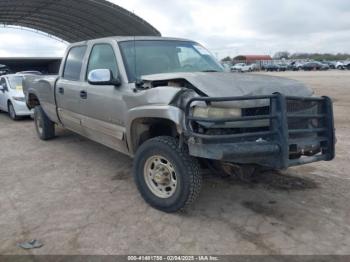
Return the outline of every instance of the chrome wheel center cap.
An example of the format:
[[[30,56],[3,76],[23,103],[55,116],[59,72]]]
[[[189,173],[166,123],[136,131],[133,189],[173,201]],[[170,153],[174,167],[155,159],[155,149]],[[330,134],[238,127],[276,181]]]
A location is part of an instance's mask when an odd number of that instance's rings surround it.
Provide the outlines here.
[[[159,168],[157,173],[154,175],[154,179],[156,183],[163,185],[168,185],[170,182],[170,175],[169,171],[164,168]]]

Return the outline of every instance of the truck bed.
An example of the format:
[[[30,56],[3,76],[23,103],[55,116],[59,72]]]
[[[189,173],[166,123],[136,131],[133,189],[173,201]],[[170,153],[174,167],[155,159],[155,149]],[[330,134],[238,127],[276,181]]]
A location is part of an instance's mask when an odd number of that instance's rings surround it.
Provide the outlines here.
[[[58,123],[59,121],[56,108],[55,91],[55,84],[59,76],[57,75],[29,75],[24,77],[23,84],[23,89],[27,102],[29,108],[31,108],[29,101],[31,99],[38,99],[40,102],[40,104],[44,109],[50,119],[54,122]]]

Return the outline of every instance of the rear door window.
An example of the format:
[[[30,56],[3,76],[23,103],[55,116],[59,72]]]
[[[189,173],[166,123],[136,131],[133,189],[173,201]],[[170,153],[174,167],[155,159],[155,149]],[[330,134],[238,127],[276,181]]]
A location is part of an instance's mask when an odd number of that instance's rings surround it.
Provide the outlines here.
[[[80,76],[82,68],[83,60],[86,50],[86,46],[78,46],[70,49],[70,50],[67,57],[63,74],[63,78],[67,80],[76,81],[80,80]]]

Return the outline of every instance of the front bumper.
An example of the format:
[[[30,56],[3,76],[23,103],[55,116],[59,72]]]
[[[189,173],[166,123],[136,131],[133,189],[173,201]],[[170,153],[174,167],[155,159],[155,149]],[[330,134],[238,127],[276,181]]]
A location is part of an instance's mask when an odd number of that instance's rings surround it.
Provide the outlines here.
[[[30,110],[27,106],[25,102],[20,101],[12,100],[12,103],[13,105],[17,116],[32,116],[34,114],[34,110]]]
[[[329,161],[335,157],[335,136],[332,101],[329,97],[295,97],[287,96],[278,93],[268,96],[233,97],[225,98],[216,98],[204,97],[194,98],[189,101],[186,107],[185,119],[186,125],[186,136],[190,154],[194,156],[199,157],[242,164],[255,164],[272,168],[283,169],[293,166],[324,160]],[[260,100],[269,101],[269,113],[264,115],[246,116],[233,118],[219,119],[199,118],[192,115],[192,105],[196,102],[201,101],[207,104],[231,101],[243,101],[245,100]],[[201,132],[197,127],[199,122],[207,122],[221,125],[227,123],[247,121],[260,121],[267,120],[269,125],[262,130],[240,130],[239,132],[220,134],[210,134]],[[294,110],[290,105],[295,103],[304,108],[308,106],[308,110]],[[313,110],[309,110],[312,106]]]

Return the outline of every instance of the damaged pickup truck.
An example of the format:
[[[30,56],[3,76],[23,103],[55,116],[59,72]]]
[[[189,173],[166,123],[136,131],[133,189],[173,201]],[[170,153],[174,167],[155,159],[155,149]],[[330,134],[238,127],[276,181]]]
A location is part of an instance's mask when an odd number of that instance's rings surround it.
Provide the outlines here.
[[[312,90],[293,80],[256,74],[228,74],[206,49],[197,43],[189,40],[157,37],[113,37],[77,43],[69,46],[58,76],[27,76],[24,81],[24,90],[28,107],[35,109],[35,127],[38,135],[43,141],[54,138],[56,124],[128,155],[134,158],[133,174],[138,188],[145,201],[154,207],[166,212],[174,212],[182,209],[191,203],[199,193],[201,184],[200,168],[203,163],[230,171],[238,171],[244,175],[259,167],[281,169],[323,160],[331,161],[335,154],[335,138],[331,98],[325,97],[315,97]]]

